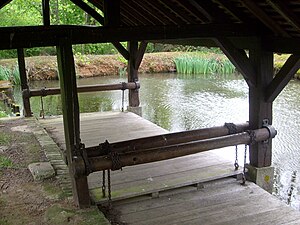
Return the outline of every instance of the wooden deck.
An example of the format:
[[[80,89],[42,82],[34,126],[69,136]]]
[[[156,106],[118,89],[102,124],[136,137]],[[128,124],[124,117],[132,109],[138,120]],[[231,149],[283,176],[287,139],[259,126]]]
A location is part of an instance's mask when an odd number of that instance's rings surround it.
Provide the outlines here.
[[[288,215],[292,215],[295,219],[300,219],[300,215],[252,183],[248,183],[247,186],[241,186],[235,179],[229,178],[241,172],[234,170],[233,161],[225,160],[213,151],[206,152],[169,160],[123,168],[123,171],[112,171],[112,195],[115,205],[120,212],[122,221],[131,224],[213,224],[218,223],[223,224],[245,224],[239,218],[245,219],[246,224],[258,224],[268,221],[276,220],[280,215],[279,210],[283,210]],[[107,140],[113,142],[167,133],[167,131],[144,119],[132,113],[107,112],[105,113],[91,113],[81,115],[81,135],[82,141],[87,147],[97,145]],[[40,122],[51,135],[58,145],[64,148],[64,141],[62,117],[40,120]],[[102,181],[102,171],[89,175],[88,180],[91,197],[94,202],[103,202],[101,189]],[[272,218],[266,216],[274,214]],[[286,222],[294,221],[292,218]]]

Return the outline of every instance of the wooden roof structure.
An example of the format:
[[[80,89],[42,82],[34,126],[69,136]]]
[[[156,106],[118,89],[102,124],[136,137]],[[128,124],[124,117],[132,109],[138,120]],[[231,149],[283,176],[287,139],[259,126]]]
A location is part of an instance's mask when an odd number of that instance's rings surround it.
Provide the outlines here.
[[[284,53],[291,53],[300,52],[298,43],[300,36],[300,2],[296,0],[285,1],[281,0],[261,0],[257,1],[249,0],[156,0],[149,1],[145,0],[88,0],[88,4],[81,0],[70,0],[91,15],[103,26],[99,27],[73,26],[50,26],[49,11],[49,0],[43,0],[44,22],[45,26],[4,28],[0,28],[0,49],[55,45],[57,38],[63,35],[72,35],[72,43],[83,43],[112,42],[134,40],[143,40],[152,41],[157,40],[174,43],[213,46],[219,46],[211,39],[217,37],[227,37],[233,39],[238,48],[251,48],[251,38],[260,37],[264,46],[268,51]],[[1,8],[13,0],[3,0],[0,4]],[[104,13],[103,17],[92,7],[96,7]],[[87,35],[81,35],[83,31]]]

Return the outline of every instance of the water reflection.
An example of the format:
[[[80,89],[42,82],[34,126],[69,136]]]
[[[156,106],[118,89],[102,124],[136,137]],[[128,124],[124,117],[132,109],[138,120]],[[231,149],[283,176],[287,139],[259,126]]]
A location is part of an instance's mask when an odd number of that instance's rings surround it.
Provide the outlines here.
[[[177,131],[194,129],[204,127],[218,126],[224,124],[224,122],[244,122],[248,120],[248,90],[247,85],[241,77],[235,75],[219,76],[199,76],[192,78],[181,77],[180,75],[172,74],[160,74],[152,75],[141,75],[140,81],[141,83],[140,96],[143,109],[143,116],[147,119],[170,131]],[[274,119],[273,124],[279,132],[274,140],[273,151],[273,164],[276,168],[275,173],[275,177],[274,194],[288,204],[297,209],[300,209],[300,186],[298,180],[298,176],[300,169],[300,161],[299,136],[300,120],[299,116],[300,106],[300,81],[291,81],[285,89],[274,102]],[[80,94],[79,99],[81,112],[117,110],[121,110],[121,91],[114,91],[110,92],[104,92]],[[50,115],[61,114],[60,96],[49,96],[44,98],[45,106],[45,114]],[[117,83],[126,81],[126,78],[114,77],[103,77],[101,78],[93,78],[78,81],[80,85],[88,84]],[[50,87],[57,86],[58,82],[35,82],[30,84],[31,88]],[[38,116],[40,108],[40,98],[32,98],[31,102],[34,113]],[[234,147],[230,151],[226,151],[225,157],[234,160]],[[244,146],[238,146],[241,153],[239,159],[241,163],[243,160],[243,152]],[[125,105],[128,104],[126,98]]]

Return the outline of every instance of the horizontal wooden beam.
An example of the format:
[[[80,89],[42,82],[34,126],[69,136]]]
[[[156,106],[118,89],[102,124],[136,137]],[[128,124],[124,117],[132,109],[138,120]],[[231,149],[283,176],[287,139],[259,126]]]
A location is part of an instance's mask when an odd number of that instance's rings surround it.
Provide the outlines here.
[[[210,38],[218,36],[221,37],[241,37],[258,35],[259,32],[254,27],[250,27],[239,24],[234,25],[230,24],[203,24],[199,25],[171,26],[154,26],[132,27],[106,27],[84,26],[60,25],[55,25],[46,27],[42,26],[12,27],[0,27],[0,49],[9,49],[26,48],[48,46],[54,46],[58,44],[58,40],[63,37],[68,37],[73,44],[94,43],[102,43],[120,41],[139,40],[137,41],[148,40],[184,39],[191,38]]]
[[[94,92],[103,91],[122,90],[128,90],[126,89],[132,90],[139,89],[141,85],[137,82],[131,82],[127,83],[123,82],[125,83],[112,84],[108,84],[90,85],[78,86],[77,88],[77,92],[79,93]],[[44,88],[42,89],[33,89],[31,90],[27,89],[23,91],[23,97],[28,98],[36,96],[40,96],[57,95],[61,93],[61,89],[59,88]]]
[[[300,38],[285,38],[277,37],[271,36],[273,37],[263,37],[262,40],[262,46],[263,46],[265,50],[273,52],[281,53],[292,54],[297,53],[295,54],[300,54],[300,47],[299,42],[300,44]]]
[[[300,67],[300,56],[299,54],[297,55],[291,55],[277,74],[273,80],[267,88],[266,92],[265,99],[268,102],[273,102],[275,99],[288,83]]]
[[[228,123],[223,126],[218,126],[209,128],[205,128],[193,130],[170,133],[159,135],[123,141],[111,143],[109,144],[110,150],[121,154],[144,149],[150,149],[163,146],[174,145],[189,142],[196,141],[228,135],[235,133],[239,133],[244,131],[249,130],[249,123],[233,124]],[[88,157],[96,157],[105,155],[107,152],[106,148],[107,146],[107,142],[92,147],[86,148],[87,153]]]
[[[144,149],[137,151],[132,151],[127,153],[121,154],[112,154],[98,157],[94,157],[88,158],[90,168],[92,172],[99,171],[109,169],[121,169],[115,167],[121,167],[130,166],[147,163],[170,159],[175,158],[219,148],[238,145],[243,144],[248,144],[254,141],[259,142],[267,140],[272,138],[270,131],[266,128],[262,128],[257,130],[252,131],[252,135],[255,135],[253,139],[250,133],[246,132],[230,135],[190,142],[173,145],[164,146],[148,149]],[[75,174],[81,175],[81,173],[86,174],[85,168],[81,168],[80,165],[75,166]],[[114,165],[117,159],[118,161],[118,165]]]

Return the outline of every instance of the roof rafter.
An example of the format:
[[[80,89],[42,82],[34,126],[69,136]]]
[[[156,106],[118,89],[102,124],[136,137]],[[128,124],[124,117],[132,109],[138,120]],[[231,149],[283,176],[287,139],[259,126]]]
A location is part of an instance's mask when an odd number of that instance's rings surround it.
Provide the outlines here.
[[[187,1],[191,4],[199,11],[204,15],[205,15],[207,19],[211,22],[229,22],[227,15],[226,17],[223,11],[218,8],[219,7],[214,6],[212,2],[207,0],[203,1],[204,0],[189,0]]]
[[[252,20],[244,16],[244,14],[237,8],[232,5],[234,4],[232,4],[227,0],[216,0],[216,2],[217,2],[235,18],[241,22],[250,23],[251,21]]]
[[[278,23],[273,20],[253,1],[251,0],[244,0],[240,2],[256,17],[271,30],[276,34],[278,35],[279,34],[285,37],[289,37],[288,33],[279,26]]]
[[[297,16],[284,4],[281,1],[267,0],[267,3],[273,7],[279,14],[287,20],[289,24],[293,26],[297,31],[300,31],[300,22]]]

